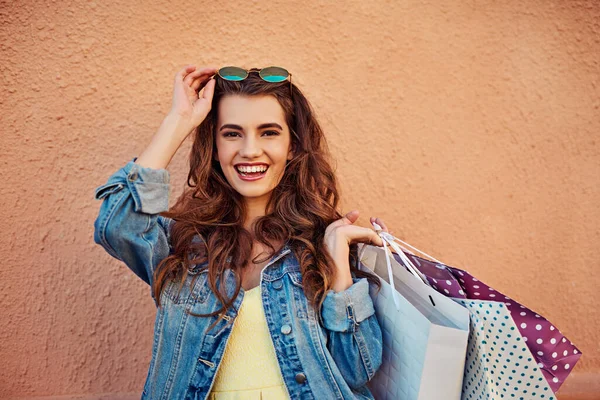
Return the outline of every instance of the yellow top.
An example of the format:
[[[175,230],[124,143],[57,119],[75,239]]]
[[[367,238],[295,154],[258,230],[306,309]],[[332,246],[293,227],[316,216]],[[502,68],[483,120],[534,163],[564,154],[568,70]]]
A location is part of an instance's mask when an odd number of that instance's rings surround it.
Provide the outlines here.
[[[220,365],[218,369],[213,388],[208,400],[250,400],[269,399],[278,400],[289,399],[274,350],[262,304],[260,285],[245,292],[243,300],[236,318]]]

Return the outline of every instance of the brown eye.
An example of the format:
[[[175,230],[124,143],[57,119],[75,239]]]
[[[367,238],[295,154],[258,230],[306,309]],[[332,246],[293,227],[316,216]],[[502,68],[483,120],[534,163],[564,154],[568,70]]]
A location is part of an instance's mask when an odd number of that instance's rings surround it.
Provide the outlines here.
[[[239,133],[232,131],[228,131],[230,132],[225,132],[223,135],[223,137],[230,137],[238,134]]]
[[[272,133],[272,135],[267,135],[270,136],[274,136],[279,135],[279,132],[275,131],[266,131],[263,133],[267,134],[268,133]]]

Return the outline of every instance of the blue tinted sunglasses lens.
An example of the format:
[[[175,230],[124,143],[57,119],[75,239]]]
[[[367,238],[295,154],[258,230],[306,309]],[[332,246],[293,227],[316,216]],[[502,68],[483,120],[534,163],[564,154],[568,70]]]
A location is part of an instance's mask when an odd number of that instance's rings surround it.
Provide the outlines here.
[[[283,68],[277,67],[269,67],[261,69],[260,74],[261,78],[269,82],[281,82],[286,80],[289,75],[288,71]]]
[[[222,67],[218,72],[219,76],[226,80],[235,81],[240,81],[245,79],[248,75],[247,71],[241,68],[235,67]]]

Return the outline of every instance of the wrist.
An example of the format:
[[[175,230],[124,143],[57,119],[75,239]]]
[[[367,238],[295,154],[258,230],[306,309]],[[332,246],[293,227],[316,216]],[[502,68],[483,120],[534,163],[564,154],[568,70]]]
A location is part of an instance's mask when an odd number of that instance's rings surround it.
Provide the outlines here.
[[[345,290],[349,288],[354,283],[350,271],[350,266],[347,260],[344,262],[339,263],[337,262],[335,263],[336,267],[336,274],[334,279],[333,284],[331,289],[335,292],[340,292]]]

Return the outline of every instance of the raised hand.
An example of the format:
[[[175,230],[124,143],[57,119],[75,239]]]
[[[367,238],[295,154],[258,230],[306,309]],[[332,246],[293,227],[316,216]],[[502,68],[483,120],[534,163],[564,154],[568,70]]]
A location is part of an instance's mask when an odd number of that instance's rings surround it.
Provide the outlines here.
[[[187,65],[175,75],[172,107],[170,113],[179,117],[187,122],[192,130],[198,126],[206,117],[211,109],[212,99],[214,92],[215,80],[210,78],[218,71],[213,67],[206,67],[198,69],[195,65]],[[204,90],[200,96],[202,89]]]

